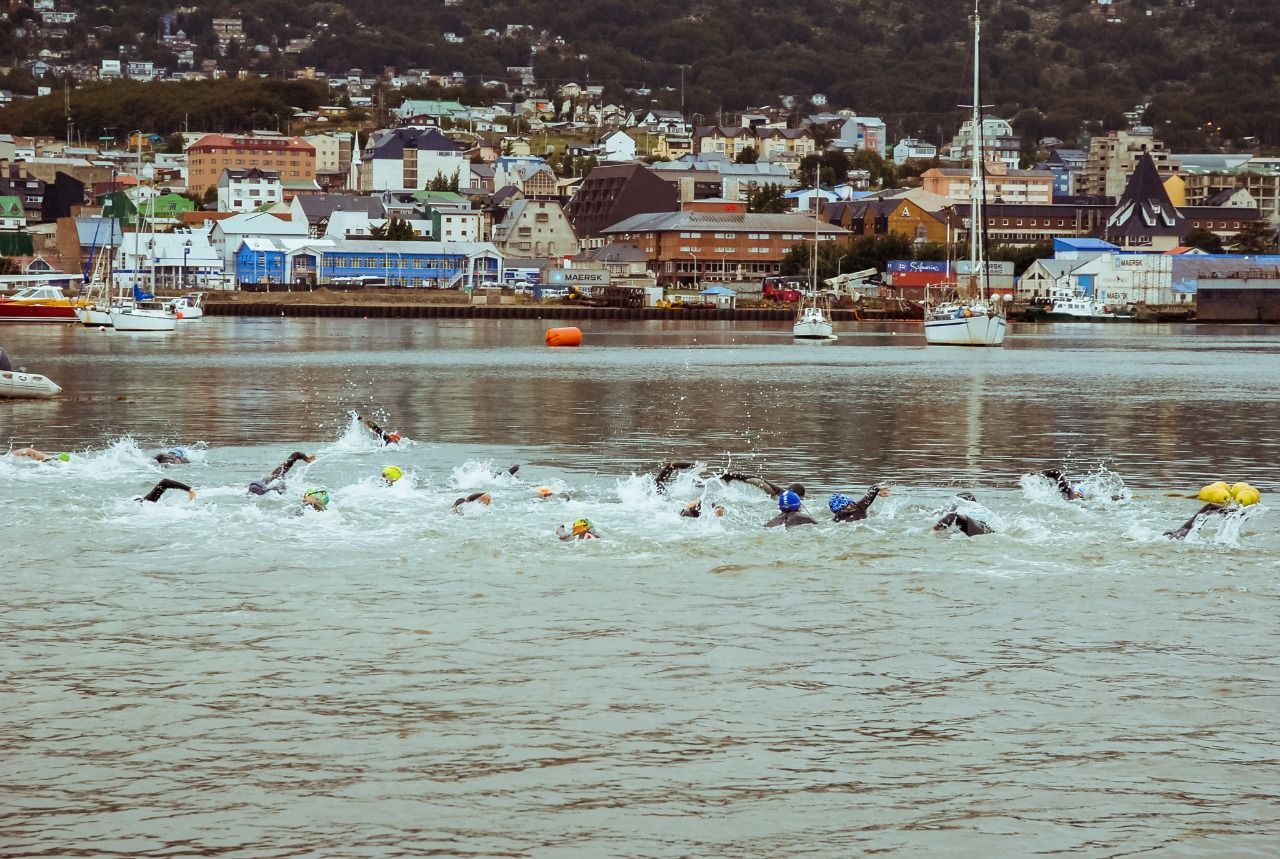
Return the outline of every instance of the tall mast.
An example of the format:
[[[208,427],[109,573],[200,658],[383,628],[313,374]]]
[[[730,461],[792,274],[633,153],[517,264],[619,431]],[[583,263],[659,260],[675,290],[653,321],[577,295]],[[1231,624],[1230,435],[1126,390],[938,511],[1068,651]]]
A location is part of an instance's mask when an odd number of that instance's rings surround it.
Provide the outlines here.
[[[972,132],[973,152],[971,160],[971,203],[970,260],[973,267],[970,281],[978,287],[979,297],[984,297],[986,290],[986,269],[983,253],[982,231],[985,227],[984,195],[982,184],[983,180],[982,125],[979,76],[980,72],[980,29],[979,0],[974,0],[974,42],[973,61]]]

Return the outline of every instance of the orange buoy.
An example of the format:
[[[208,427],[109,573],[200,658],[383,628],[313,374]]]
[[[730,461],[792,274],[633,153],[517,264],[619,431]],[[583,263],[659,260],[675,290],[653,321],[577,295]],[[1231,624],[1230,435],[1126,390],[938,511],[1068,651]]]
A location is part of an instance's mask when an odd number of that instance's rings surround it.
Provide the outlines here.
[[[546,345],[550,347],[579,347],[582,342],[582,334],[579,328],[575,327],[550,328],[546,333],[545,338]]]

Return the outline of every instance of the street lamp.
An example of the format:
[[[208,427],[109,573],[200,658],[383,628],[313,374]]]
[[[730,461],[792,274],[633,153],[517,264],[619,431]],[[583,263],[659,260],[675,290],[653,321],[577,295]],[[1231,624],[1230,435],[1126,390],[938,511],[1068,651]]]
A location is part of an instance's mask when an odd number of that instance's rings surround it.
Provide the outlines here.
[[[187,282],[186,279],[186,273],[188,262],[188,258],[191,250],[192,242],[189,238],[184,242],[183,251],[183,257],[181,274],[178,286],[180,290],[185,290]]]
[[[841,276],[842,270],[842,265],[843,259],[847,258],[847,254],[843,254],[838,258],[837,273],[837,277]]]
[[[693,260],[693,281],[695,288],[698,284],[699,265],[697,256],[691,252],[686,252]]]

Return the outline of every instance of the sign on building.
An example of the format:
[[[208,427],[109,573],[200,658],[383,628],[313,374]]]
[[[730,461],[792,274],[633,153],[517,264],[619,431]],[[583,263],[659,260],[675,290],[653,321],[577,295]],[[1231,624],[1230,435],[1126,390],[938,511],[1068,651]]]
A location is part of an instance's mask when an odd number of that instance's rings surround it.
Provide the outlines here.
[[[610,283],[610,274],[604,270],[565,269],[551,269],[549,273],[549,284],[557,286],[573,286],[592,287],[605,286]]]

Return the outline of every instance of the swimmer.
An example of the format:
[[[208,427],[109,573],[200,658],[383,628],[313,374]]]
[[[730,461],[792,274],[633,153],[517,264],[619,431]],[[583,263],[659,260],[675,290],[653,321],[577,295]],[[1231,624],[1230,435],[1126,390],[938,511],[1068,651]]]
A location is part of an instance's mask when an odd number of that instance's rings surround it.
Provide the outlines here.
[[[398,433],[392,432],[388,433],[381,427],[370,419],[357,415],[357,419],[382,439],[384,445],[401,442],[402,436]]]
[[[702,500],[688,502],[679,512],[680,517],[693,518],[700,518],[702,514]],[[723,517],[726,511],[723,505],[713,504],[711,510],[713,515],[718,518]]]
[[[571,500],[570,494],[566,492],[556,492],[548,486],[540,486],[535,488],[535,493],[538,498],[542,500],[550,500],[557,499],[566,501]]]
[[[50,454],[28,447],[14,450],[10,453],[14,456],[19,456],[28,458],[38,462],[44,462],[52,460],[65,462],[70,460],[71,457],[69,453]]]
[[[1084,493],[1078,484],[1073,484],[1061,469],[1050,469],[1039,472],[1041,476],[1055,483],[1058,490],[1065,500],[1080,500],[1084,498]]]
[[[461,505],[471,503],[478,503],[482,505],[487,506],[491,504],[492,498],[488,492],[478,492],[456,500],[451,507],[451,512],[456,513],[462,513]]]
[[[330,502],[330,496],[328,490],[322,487],[307,489],[302,496],[302,504],[318,512],[325,510]]]
[[[592,523],[587,518],[581,518],[574,521],[569,529],[562,525],[557,526],[555,534],[562,541],[583,541],[601,538]]]
[[[1210,517],[1215,515],[1230,516],[1237,513],[1242,513],[1244,508],[1236,504],[1227,504],[1207,503],[1198,511],[1178,528],[1164,532],[1164,536],[1177,540],[1184,539]]]
[[[163,466],[175,464],[190,464],[188,452],[185,448],[175,447],[155,454],[152,458],[154,461]]]
[[[519,471],[521,466],[518,464],[514,464],[503,470],[494,470],[491,475],[496,478],[507,476],[515,476]]]
[[[299,451],[295,451],[280,465],[275,468],[264,480],[252,482],[248,488],[248,493],[260,496],[272,491],[282,494],[286,488],[283,478],[298,461],[304,461],[310,464],[316,460],[316,455],[309,455]]]
[[[861,499],[856,500],[845,494],[833,494],[829,501],[829,507],[833,514],[833,522],[861,521],[867,518],[869,508],[877,498],[889,496],[889,488],[886,484],[880,483],[871,487]]]
[[[384,467],[381,473],[381,477],[385,485],[391,486],[404,477],[403,471],[399,467],[392,465]]]
[[[655,490],[659,495],[667,495],[667,489],[666,484],[676,472],[687,469],[692,468],[695,463],[681,462],[667,462],[654,478],[654,484]]]
[[[802,510],[801,496],[795,491],[789,489],[782,491],[778,497],[779,514],[767,522],[764,527],[769,528],[781,525],[788,529],[796,526],[817,524],[816,520]]]
[[[167,490],[172,489],[187,491],[189,501],[195,501],[198,493],[188,485],[166,478],[159,481],[145,496],[137,496],[133,499],[138,502],[157,502]]]
[[[785,487],[779,485],[759,476],[752,476],[736,473],[725,472],[719,476],[720,480],[726,483],[737,482],[742,482],[760,489],[768,493],[771,497],[776,498],[786,491],[793,492],[803,499],[805,495],[805,487],[799,483],[793,483]]]
[[[977,518],[957,511],[957,504],[953,503],[947,513],[933,526],[932,531],[938,531],[947,530],[953,526],[962,533],[969,537],[994,533],[993,529]],[[956,494],[956,498],[976,503],[976,498],[972,493],[966,492]]]

